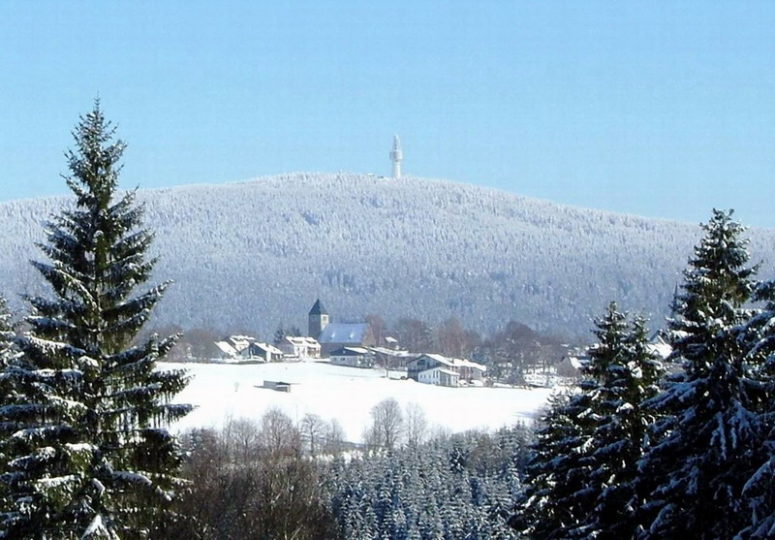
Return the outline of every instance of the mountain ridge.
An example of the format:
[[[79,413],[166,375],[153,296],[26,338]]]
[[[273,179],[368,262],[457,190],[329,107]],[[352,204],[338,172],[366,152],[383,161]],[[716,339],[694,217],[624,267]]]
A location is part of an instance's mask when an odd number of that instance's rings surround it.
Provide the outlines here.
[[[138,191],[138,200],[146,204],[146,225],[155,231],[154,253],[160,255],[153,281],[171,279],[176,282],[156,310],[155,324],[176,323],[185,328],[209,326],[223,330],[249,330],[268,339],[279,323],[306,328],[306,313],[317,297],[322,298],[335,320],[355,319],[377,312],[390,322],[405,315],[437,323],[453,315],[479,331],[493,331],[513,318],[538,330],[587,335],[592,320],[613,299],[625,308],[645,312],[656,318],[651,326],[659,326],[701,229],[696,225],[557,204],[483,187],[437,179],[402,178],[397,180],[358,173],[288,173],[223,184],[196,184]],[[43,223],[72,199],[67,196],[0,202],[0,230],[8,231],[0,240],[0,290],[21,310],[16,293],[41,292],[42,284],[26,260],[43,258],[33,243],[43,239]],[[754,262],[773,252],[775,230],[750,229]],[[764,261],[762,277],[772,276],[772,261]]]

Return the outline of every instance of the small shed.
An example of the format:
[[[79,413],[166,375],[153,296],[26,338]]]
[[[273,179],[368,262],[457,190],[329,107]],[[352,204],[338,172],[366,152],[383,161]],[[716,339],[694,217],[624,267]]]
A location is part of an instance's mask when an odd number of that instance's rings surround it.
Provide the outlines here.
[[[281,392],[289,393],[291,391],[291,387],[292,383],[280,381],[275,381],[263,380],[263,388],[269,389]]]

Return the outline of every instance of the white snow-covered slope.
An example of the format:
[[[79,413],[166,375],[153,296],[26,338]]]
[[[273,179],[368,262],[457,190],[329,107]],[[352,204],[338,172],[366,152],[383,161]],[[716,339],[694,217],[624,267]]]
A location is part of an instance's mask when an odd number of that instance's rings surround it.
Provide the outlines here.
[[[410,380],[386,379],[382,370],[350,368],[315,362],[241,365],[159,363],[161,369],[186,369],[192,378],[188,386],[175,398],[175,402],[195,405],[196,409],[173,426],[179,430],[200,427],[221,427],[230,419],[249,418],[257,421],[271,407],[280,408],[298,424],[306,413],[316,414],[328,421],[335,419],[341,424],[348,441],[360,442],[364,431],[371,422],[370,409],[384,399],[395,398],[403,408],[411,404],[417,404],[426,415],[430,429],[439,428],[453,432],[461,432],[472,429],[496,429],[521,423],[530,424],[544,405],[551,391],[547,389],[465,388],[446,388],[423,384]],[[291,382],[291,391],[286,393],[260,388],[264,380]]]
[[[617,300],[624,308],[642,310],[658,318],[665,314],[676,283],[701,232],[699,226],[558,205],[486,188],[443,181],[409,178],[395,180],[355,174],[311,174],[297,173],[223,185],[195,185],[169,189],[140,191],[139,198],[147,204],[146,223],[156,231],[155,249],[161,258],[154,277],[176,281],[155,313],[155,323],[176,323],[183,327],[212,326],[225,331],[245,331],[268,338],[280,322],[306,328],[306,314],[318,296],[336,320],[357,319],[368,313],[380,314],[389,321],[405,315],[435,323],[455,315],[466,324],[486,332],[513,318],[538,329],[587,335],[591,322],[610,300]],[[43,238],[43,222],[68,202],[63,197],[0,203],[0,291],[19,307],[18,294],[40,290],[40,279],[26,261],[42,256],[32,243]],[[775,230],[752,230],[754,260],[764,260],[762,275],[771,276]]]

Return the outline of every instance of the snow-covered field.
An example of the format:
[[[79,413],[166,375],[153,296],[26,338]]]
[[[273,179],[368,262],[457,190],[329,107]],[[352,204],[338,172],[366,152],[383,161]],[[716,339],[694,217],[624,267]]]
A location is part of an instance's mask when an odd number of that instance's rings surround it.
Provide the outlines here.
[[[188,387],[179,395],[175,402],[195,404],[197,408],[174,427],[181,430],[193,427],[219,427],[229,418],[259,418],[271,406],[279,407],[297,422],[307,413],[316,413],[326,420],[335,418],[340,422],[349,441],[360,442],[363,431],[370,421],[370,409],[385,398],[394,397],[403,407],[414,401],[425,411],[430,428],[441,427],[457,432],[475,428],[493,429],[521,422],[530,422],[546,400],[551,391],[546,389],[444,388],[422,384],[409,380],[386,379],[384,371],[342,367],[319,362],[240,365],[158,363],[160,369],[186,369],[193,377]],[[294,383],[289,394],[260,388],[264,380],[279,381]]]

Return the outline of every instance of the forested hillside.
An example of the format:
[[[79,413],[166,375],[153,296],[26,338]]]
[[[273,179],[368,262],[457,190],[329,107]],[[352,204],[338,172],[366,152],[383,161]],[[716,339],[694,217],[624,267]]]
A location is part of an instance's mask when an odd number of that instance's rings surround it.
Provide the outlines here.
[[[667,308],[690,249],[702,233],[698,226],[564,206],[489,189],[444,181],[407,178],[396,180],[356,174],[314,174],[296,173],[225,185],[195,185],[169,189],[140,191],[138,199],[147,205],[146,223],[157,234],[153,249],[162,256],[155,270],[156,279],[173,278],[175,282],[158,309],[155,323],[251,330],[269,338],[280,321],[305,328],[306,313],[316,297],[322,298],[335,319],[349,319],[376,312],[389,320],[408,315],[434,323],[455,315],[470,327],[489,332],[512,318],[539,330],[586,335],[592,317],[614,298],[625,309],[645,310],[654,316],[655,327]],[[61,197],[0,203],[0,291],[10,297],[12,308],[18,309],[17,294],[37,291],[43,286],[26,261],[40,255],[32,245],[43,238],[43,223],[68,200]],[[772,262],[767,256],[775,246],[775,231],[755,230],[751,233],[753,260],[764,260],[763,277],[773,276]]]

